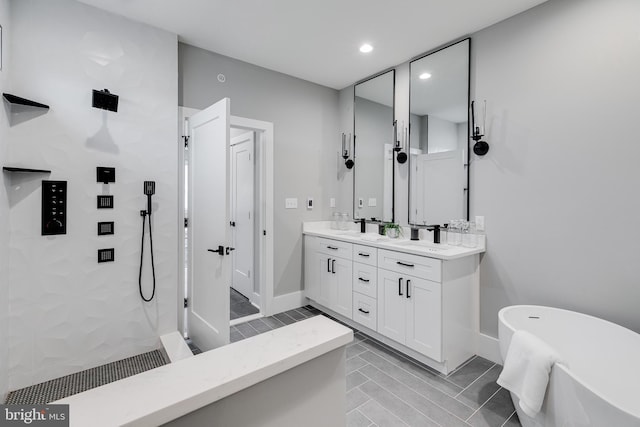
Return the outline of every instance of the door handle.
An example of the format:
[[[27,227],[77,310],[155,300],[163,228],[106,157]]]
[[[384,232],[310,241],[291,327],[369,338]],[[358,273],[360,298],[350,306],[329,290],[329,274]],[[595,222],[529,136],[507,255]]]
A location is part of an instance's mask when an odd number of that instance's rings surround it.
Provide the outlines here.
[[[366,253],[359,252],[358,255],[364,257],[370,257],[370,254]]]
[[[335,264],[336,260],[334,258],[332,261],[332,265],[331,270],[332,274],[335,274]]]
[[[359,277],[358,280],[366,283],[368,283],[371,281],[368,279],[366,279]]]
[[[328,249],[334,250],[338,250],[338,248],[336,247],[331,246],[327,246]]]
[[[361,312],[365,314],[369,314],[371,312],[369,311],[364,310],[361,308],[357,309]]]
[[[223,246],[218,246],[218,249],[216,250],[212,249],[208,249],[209,252],[217,253],[221,256],[223,256],[225,255],[225,251]]]
[[[231,221],[230,224],[231,227],[235,227],[236,225],[235,221]]]
[[[330,266],[331,260],[329,257],[327,260],[327,272],[331,272],[331,268]]]
[[[398,283],[398,294],[399,296],[403,296],[402,289],[402,282],[403,278],[399,278]]]
[[[226,255],[229,255],[231,251],[233,251],[236,249],[232,247],[227,247],[226,250]]]
[[[411,298],[410,291],[410,284],[411,280],[407,280],[406,283],[406,298]]]

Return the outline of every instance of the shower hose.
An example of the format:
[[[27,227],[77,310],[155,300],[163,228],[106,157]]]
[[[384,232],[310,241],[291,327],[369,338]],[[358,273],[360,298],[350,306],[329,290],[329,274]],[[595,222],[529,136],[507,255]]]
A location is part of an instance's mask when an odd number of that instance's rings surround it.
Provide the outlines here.
[[[140,261],[139,276],[139,292],[142,299],[146,302],[150,302],[154,297],[156,289],[156,282],[154,262],[153,246],[153,242],[151,220],[151,214],[149,214],[149,234],[150,246],[151,262],[153,282],[152,294],[148,299],[145,297],[142,288],[142,271],[143,267],[144,247],[145,227],[146,223],[147,211],[141,211],[143,219],[142,228],[141,253]]]

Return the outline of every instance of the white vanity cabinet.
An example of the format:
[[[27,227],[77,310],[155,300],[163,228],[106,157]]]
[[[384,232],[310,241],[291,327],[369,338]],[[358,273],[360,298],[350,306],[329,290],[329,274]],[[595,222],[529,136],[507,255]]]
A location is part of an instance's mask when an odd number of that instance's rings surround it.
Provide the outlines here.
[[[394,340],[439,362],[442,361],[441,345],[442,335],[441,300],[441,284],[414,276],[402,272],[379,269],[378,278],[378,332],[383,335]]]
[[[343,242],[320,238],[305,239],[305,292],[307,297],[329,308],[337,313],[350,319],[352,318],[352,244]]]
[[[478,253],[441,259],[406,250],[398,243],[380,242],[352,243],[339,238],[333,239],[317,235],[304,235],[305,253],[305,294],[313,305],[401,352],[444,373],[450,372],[476,353],[476,342],[478,334]]]

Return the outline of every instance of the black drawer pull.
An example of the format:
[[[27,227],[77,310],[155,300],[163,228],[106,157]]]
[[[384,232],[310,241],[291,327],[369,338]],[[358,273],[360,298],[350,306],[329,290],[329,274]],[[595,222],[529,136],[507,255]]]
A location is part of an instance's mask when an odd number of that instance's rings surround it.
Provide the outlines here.
[[[402,290],[402,278],[399,278],[398,281],[398,295],[401,296],[403,295]]]
[[[336,247],[331,246],[327,246],[328,249],[334,250],[338,250],[338,248]]]
[[[411,298],[410,291],[410,284],[411,280],[407,280],[406,283],[406,298]]]
[[[358,255],[359,255],[363,257],[370,257],[370,254],[366,253],[359,252]]]
[[[366,283],[368,283],[371,281],[368,279],[366,279],[359,277],[358,280]]]
[[[369,311],[364,310],[361,308],[357,309],[361,312],[365,314],[369,314],[371,312]]]
[[[397,261],[397,264],[400,265],[407,267],[409,267],[413,268],[414,266],[414,264],[410,264],[404,263],[400,261]]]
[[[335,264],[336,260],[334,259],[333,258],[332,263],[331,270],[332,274],[335,274]]]
[[[327,263],[327,272],[331,272],[331,268],[330,266],[331,260],[332,259],[328,258]]]

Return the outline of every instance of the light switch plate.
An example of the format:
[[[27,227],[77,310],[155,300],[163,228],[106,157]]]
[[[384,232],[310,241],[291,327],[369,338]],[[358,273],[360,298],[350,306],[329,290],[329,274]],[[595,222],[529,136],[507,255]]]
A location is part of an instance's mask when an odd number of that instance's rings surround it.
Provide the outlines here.
[[[309,197],[311,198],[307,198],[307,208],[308,210],[312,210],[313,208],[313,198]]]
[[[476,230],[477,231],[485,231],[485,220],[484,216],[475,216]]]
[[[286,198],[285,201],[285,209],[297,209],[298,205],[298,201],[297,198]]]
[[[369,198],[368,201],[368,206],[371,207],[376,207],[377,205],[377,199],[375,198]]]
[[[331,208],[335,208],[336,206],[336,199],[334,198],[330,198],[330,206]]]

